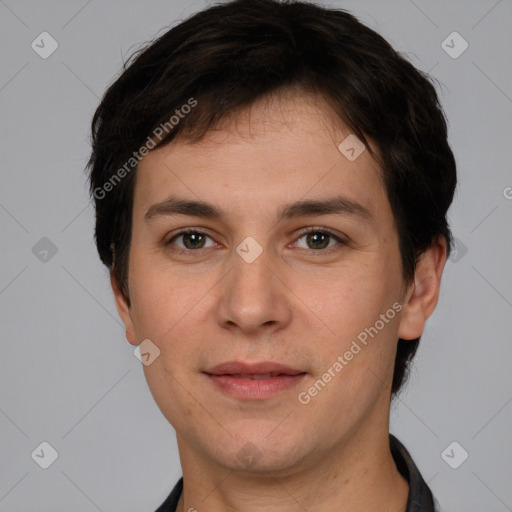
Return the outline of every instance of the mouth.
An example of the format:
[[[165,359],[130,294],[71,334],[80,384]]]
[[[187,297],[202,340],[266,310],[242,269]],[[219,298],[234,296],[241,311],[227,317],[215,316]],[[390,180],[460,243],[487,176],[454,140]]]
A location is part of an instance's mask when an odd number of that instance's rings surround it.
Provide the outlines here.
[[[300,373],[296,374],[292,375],[293,374],[271,373],[266,374],[235,374],[215,375],[218,376],[226,376],[239,379],[243,379],[262,380],[268,379],[276,377],[287,376],[294,376],[302,374]]]
[[[296,386],[308,373],[303,371],[272,362],[264,362],[249,364],[236,361],[231,361],[214,367],[204,372],[208,379],[216,388],[224,393],[243,400],[262,400],[267,399]]]

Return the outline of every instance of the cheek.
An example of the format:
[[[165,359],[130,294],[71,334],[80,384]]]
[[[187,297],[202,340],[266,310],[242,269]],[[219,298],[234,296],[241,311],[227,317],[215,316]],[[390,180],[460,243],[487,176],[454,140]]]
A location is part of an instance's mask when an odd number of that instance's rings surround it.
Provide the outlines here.
[[[338,400],[337,395],[350,396],[355,400],[371,400],[381,392],[383,384],[388,380],[393,367],[398,325],[398,313],[393,307],[399,298],[400,282],[399,269],[390,268],[390,260],[376,254],[368,258],[366,262],[344,268],[333,269],[331,275],[317,276],[316,287],[312,286],[313,281],[296,293],[301,296],[308,296],[307,304],[319,319],[318,326],[319,339],[317,345],[317,376],[325,375],[327,381],[330,377],[324,373],[331,369],[337,376],[332,379],[333,385],[329,384],[330,392],[324,394],[322,400]],[[337,362],[342,365],[342,369],[337,371],[332,366]],[[338,360],[339,355],[343,358],[342,363]]]
[[[398,289],[397,273],[384,264],[378,254],[374,257],[368,258],[366,262],[355,265],[330,269],[327,273],[325,269],[315,276],[304,279],[297,278],[294,287],[299,297],[305,297],[305,301],[312,311],[340,337],[344,339],[351,335],[357,334],[357,330],[371,325],[391,306],[398,296]]]
[[[190,393],[193,389],[193,384],[188,381],[191,364],[195,363],[201,338],[201,323],[197,321],[203,306],[201,300],[209,286],[201,286],[201,282],[194,283],[194,279],[186,279],[170,268],[158,267],[154,265],[142,265],[141,260],[136,265],[135,259],[131,269],[131,291],[134,325],[138,337],[141,341],[148,338],[159,348],[160,354],[152,364],[143,367],[144,374],[153,398],[165,417],[174,425],[186,428],[188,415],[200,414],[200,408]]]
[[[209,277],[205,275],[187,276],[175,268],[152,261],[143,261],[134,258],[130,271],[131,284],[130,291],[132,302],[132,316],[137,337],[141,340],[148,338],[160,349],[161,355],[160,362],[161,370],[173,376],[184,371],[196,357],[201,344],[205,339],[205,320],[212,317],[204,313],[209,304],[208,293],[217,281],[213,275]],[[148,377],[153,370],[151,365],[148,369]]]
[[[388,391],[390,378],[393,370],[398,324],[396,311],[392,306],[396,301],[397,279],[386,272],[387,266],[376,263],[362,267],[357,271],[339,273],[337,278],[325,279],[322,290],[317,288],[308,303],[330,330],[319,324],[321,334],[315,347],[315,375],[302,390],[304,400],[311,400],[306,409],[329,435],[341,428],[352,428]]]
[[[172,328],[184,314],[186,310],[192,308],[193,294],[194,286],[185,287],[183,281],[179,274],[168,266],[162,264],[159,259],[138,251],[133,251],[131,257],[129,271],[130,294],[134,320],[136,330],[143,336],[150,338],[160,339],[165,332]]]

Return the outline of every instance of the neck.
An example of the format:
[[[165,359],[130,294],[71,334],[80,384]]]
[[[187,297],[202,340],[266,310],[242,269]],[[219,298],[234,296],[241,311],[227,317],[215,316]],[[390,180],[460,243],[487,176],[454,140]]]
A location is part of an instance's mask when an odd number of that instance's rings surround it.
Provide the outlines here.
[[[388,510],[394,512],[405,512],[409,489],[407,482],[398,471],[391,454],[387,428],[377,435],[373,432],[366,436],[363,428],[358,428],[352,435],[324,453],[316,453],[314,460],[305,461],[301,466],[281,471],[242,472],[221,466],[199,454],[179,435],[178,442],[183,472],[183,492],[178,504],[177,511],[233,512],[242,510],[246,512],[296,512],[307,510],[318,512],[382,512]]]

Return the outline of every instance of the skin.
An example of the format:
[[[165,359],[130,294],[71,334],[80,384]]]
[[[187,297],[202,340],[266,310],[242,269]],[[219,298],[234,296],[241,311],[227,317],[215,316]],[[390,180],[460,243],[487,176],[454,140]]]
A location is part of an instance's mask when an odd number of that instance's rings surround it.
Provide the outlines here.
[[[290,92],[262,100],[228,117],[196,144],[181,139],[152,151],[140,162],[134,196],[132,236],[129,260],[129,289],[131,304],[129,308],[112,273],[111,280],[117,307],[131,345],[148,338],[160,349],[160,356],[144,369],[149,388],[162,413],[175,428],[185,485],[177,510],[219,512],[301,511],[404,512],[409,488],[394,464],[388,444],[390,393],[397,340],[418,338],[437,303],[441,277],[446,259],[446,243],[441,237],[420,258],[413,283],[403,283],[397,231],[378,167],[367,150],[351,163],[336,147],[350,132],[321,99]],[[241,400],[219,391],[202,372],[229,359],[247,362],[274,361],[308,372],[301,385],[264,400]],[[291,219],[278,219],[278,213],[284,205],[300,200],[326,198],[341,194],[367,207],[373,218],[368,222],[347,214],[310,215]],[[358,334],[374,324],[397,301],[403,309],[305,406],[296,397],[316,382],[350,346]],[[222,220],[183,215],[157,215],[145,220],[147,209],[171,196],[211,203],[224,211]],[[246,263],[235,250],[248,235],[257,240],[263,251],[253,263]],[[300,231],[307,227],[332,230],[344,243],[330,237],[325,243],[311,240]],[[249,442],[260,455],[249,468],[236,454]],[[203,241],[175,235],[183,228],[194,228],[207,235]],[[189,247],[190,254],[177,252]]]

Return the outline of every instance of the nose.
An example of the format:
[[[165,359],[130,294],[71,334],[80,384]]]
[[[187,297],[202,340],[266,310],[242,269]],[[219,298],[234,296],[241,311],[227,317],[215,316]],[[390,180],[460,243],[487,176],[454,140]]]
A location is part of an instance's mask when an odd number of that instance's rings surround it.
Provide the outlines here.
[[[261,331],[274,331],[282,329],[290,323],[292,315],[290,300],[290,291],[284,283],[283,269],[279,270],[278,261],[272,261],[270,255],[264,250],[257,259],[249,263],[236,253],[232,253],[230,270],[222,282],[215,314],[221,327],[233,330],[237,330],[246,335],[255,334]]]

